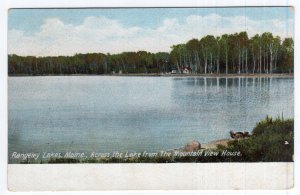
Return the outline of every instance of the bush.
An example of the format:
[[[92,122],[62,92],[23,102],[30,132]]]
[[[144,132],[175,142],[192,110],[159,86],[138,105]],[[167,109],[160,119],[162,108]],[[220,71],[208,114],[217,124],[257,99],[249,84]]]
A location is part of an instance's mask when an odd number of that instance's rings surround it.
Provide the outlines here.
[[[227,149],[233,151],[241,151],[242,155],[241,161],[245,161],[256,162],[260,161],[267,162],[289,162],[293,161],[294,147],[294,121],[291,119],[285,120],[277,118],[278,119],[274,120],[270,117],[267,116],[266,119],[258,123],[252,132],[252,136],[249,139],[229,141]]]

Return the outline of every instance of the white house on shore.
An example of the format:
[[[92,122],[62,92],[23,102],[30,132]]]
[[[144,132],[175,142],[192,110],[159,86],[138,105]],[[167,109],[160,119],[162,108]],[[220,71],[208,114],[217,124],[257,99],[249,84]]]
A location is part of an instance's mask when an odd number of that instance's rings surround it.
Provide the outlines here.
[[[177,74],[177,70],[173,70],[172,69],[171,74]]]
[[[180,68],[178,69],[180,70],[174,69],[171,70],[171,74],[188,74],[192,73],[192,71],[191,67],[186,67],[188,66]]]
[[[193,70],[189,67],[185,67],[182,69],[182,73],[185,74],[190,74],[192,71]]]

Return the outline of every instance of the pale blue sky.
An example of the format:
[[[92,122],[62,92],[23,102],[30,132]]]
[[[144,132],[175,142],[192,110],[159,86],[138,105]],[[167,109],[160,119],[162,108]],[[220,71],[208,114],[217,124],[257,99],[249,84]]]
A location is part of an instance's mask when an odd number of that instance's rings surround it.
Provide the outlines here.
[[[112,19],[119,19],[123,25],[130,26],[156,27],[161,23],[164,18],[176,18],[181,19],[189,15],[201,15],[203,16],[214,13],[224,16],[232,17],[233,16],[246,16],[254,20],[272,19],[276,18],[284,20],[293,18],[293,13],[292,8],[286,7],[239,7],[237,8],[160,8],[152,9],[148,8],[112,9],[39,9],[13,9],[9,10],[9,16],[8,29],[14,29],[23,30],[28,33],[31,33],[38,30],[44,21],[48,18],[57,17],[65,23],[78,24],[82,23],[85,18],[89,16],[105,16]]]
[[[152,51],[156,51],[160,50],[165,51],[169,50],[170,44],[174,44],[186,41],[192,38],[200,38],[206,34],[211,34],[216,35],[244,30],[248,31],[249,35],[266,31],[270,31],[275,34],[285,37],[293,36],[293,9],[288,7],[237,7],[233,8],[138,8],[90,9],[13,9],[9,10],[8,29],[9,52],[25,55],[33,54],[38,55],[71,55],[77,52],[109,52],[114,53],[126,50],[138,50],[142,49]],[[49,45],[64,47],[60,52],[53,52],[56,48],[49,49]],[[149,44],[155,40],[154,34],[160,37],[165,36],[158,41],[157,45]],[[123,47],[116,48],[116,41],[123,43]],[[82,42],[87,42],[91,45],[85,45],[84,48],[79,48]],[[67,44],[62,44],[61,38],[69,38],[63,41]],[[92,34],[85,37],[79,33]],[[114,30],[124,33],[114,33]],[[99,45],[92,46],[95,42]],[[39,48],[34,51],[34,46]],[[41,44],[45,47],[36,46]],[[104,31],[108,33],[98,33]],[[77,30],[84,28],[86,30]],[[192,27],[195,29],[187,29]],[[94,29],[94,33],[90,32]],[[144,43],[142,48],[140,45]],[[67,43],[69,39],[70,44]]]

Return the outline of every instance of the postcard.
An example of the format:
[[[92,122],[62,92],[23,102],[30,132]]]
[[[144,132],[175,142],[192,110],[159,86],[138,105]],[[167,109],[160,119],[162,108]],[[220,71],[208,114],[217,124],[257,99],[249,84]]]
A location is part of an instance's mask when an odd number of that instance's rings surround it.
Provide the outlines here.
[[[241,7],[155,7],[35,8],[13,8],[8,11],[8,153],[8,188],[13,191],[52,190],[110,190],[163,189],[288,189],[293,187],[294,145],[294,9],[290,6]],[[78,174],[83,179],[76,181]]]

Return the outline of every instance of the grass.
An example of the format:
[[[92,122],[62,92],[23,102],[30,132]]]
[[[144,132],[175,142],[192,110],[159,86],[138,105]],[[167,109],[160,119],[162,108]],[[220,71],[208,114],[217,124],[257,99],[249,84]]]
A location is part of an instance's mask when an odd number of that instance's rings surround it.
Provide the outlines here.
[[[260,121],[253,130],[250,138],[242,140],[235,140],[228,143],[227,149],[232,151],[237,150],[241,151],[242,155],[240,161],[255,162],[289,162],[293,161],[294,149],[294,119],[288,119],[286,120],[278,118],[274,120],[270,117],[267,116],[265,120]]]

